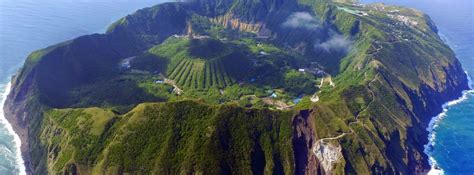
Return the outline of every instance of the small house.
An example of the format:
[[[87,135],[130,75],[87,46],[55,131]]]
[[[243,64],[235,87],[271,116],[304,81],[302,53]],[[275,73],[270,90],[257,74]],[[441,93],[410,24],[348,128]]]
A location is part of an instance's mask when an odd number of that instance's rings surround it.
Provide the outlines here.
[[[298,104],[302,99],[298,97],[299,98],[294,99],[293,102],[293,103]]]
[[[274,91],[271,95],[272,98],[277,98],[278,96]]]
[[[121,65],[123,69],[124,68],[127,69],[131,68],[131,65],[129,60],[124,60],[126,61],[123,61]]]

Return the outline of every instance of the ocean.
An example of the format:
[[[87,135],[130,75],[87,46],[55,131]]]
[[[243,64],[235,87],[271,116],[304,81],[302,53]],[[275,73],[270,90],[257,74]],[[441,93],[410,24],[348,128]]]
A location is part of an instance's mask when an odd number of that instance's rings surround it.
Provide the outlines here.
[[[434,118],[431,127],[427,129],[431,131],[430,138],[430,144],[425,146],[425,152],[432,158],[432,164],[436,164],[442,171],[432,171],[429,173],[438,174],[456,175],[461,174],[474,174],[474,91],[466,91],[463,97],[459,99],[445,104],[444,112]],[[438,27],[441,36],[455,52],[463,67],[471,78],[474,74],[474,0],[362,0],[363,3],[379,2],[415,8],[421,10],[429,15],[434,21]]]
[[[141,8],[152,6],[165,1],[163,0],[54,0],[0,0],[0,102],[4,101],[7,90],[7,86],[11,76],[20,68],[28,54],[32,51],[46,47],[50,45],[77,37],[82,35],[96,33],[103,33],[108,25],[122,17],[135,11]],[[24,174],[24,169],[18,148],[19,141],[9,125],[4,118],[2,109],[0,112],[0,175]],[[3,103],[0,103],[1,107],[3,109]]]
[[[108,25],[121,17],[138,9],[160,3],[160,0],[76,0],[72,1],[64,0],[0,0],[0,94],[5,94],[10,77],[20,68],[27,55],[32,51],[66,40],[82,35],[103,32]],[[431,140],[431,145],[427,145],[426,153],[430,155],[445,174],[474,174],[474,110],[474,93],[466,92],[464,98],[447,104],[444,112],[438,116],[433,125]],[[456,53],[464,68],[470,75],[474,75],[474,1],[470,0],[361,0],[365,3],[378,2],[400,5],[419,9],[430,15],[437,25],[442,36]],[[5,121],[1,109],[0,112],[0,175],[24,174],[16,140],[9,126]],[[0,101],[4,100],[4,95],[0,95]]]

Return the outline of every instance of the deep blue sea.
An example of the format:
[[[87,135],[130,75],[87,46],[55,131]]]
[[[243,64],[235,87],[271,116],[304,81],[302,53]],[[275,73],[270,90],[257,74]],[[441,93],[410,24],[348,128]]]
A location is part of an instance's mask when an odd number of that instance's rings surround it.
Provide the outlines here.
[[[106,26],[119,18],[140,8],[150,6],[163,1],[161,0],[47,0],[0,0],[0,94],[3,94],[6,85],[11,77],[22,64],[26,57],[31,51],[85,34],[104,32]],[[447,174],[474,174],[474,95],[468,92],[465,99],[447,106],[446,111],[435,124],[433,142],[434,143],[427,152],[432,156],[440,168]],[[429,14],[436,23],[442,34],[450,46],[454,49],[464,68],[470,75],[474,75],[474,0],[361,0],[365,2],[384,2],[388,4],[394,4],[417,8]],[[9,131],[7,123],[3,122],[3,114],[0,113],[0,175],[21,174],[21,167],[17,149],[13,134]],[[4,95],[0,95],[1,102]]]
[[[0,0],[0,101],[3,101],[6,86],[9,81],[11,76],[20,68],[28,54],[37,49],[43,48],[56,43],[74,38],[82,35],[94,33],[103,33],[108,25],[121,17],[131,13],[138,9],[154,5],[164,1],[165,0]],[[22,161],[18,155],[18,144],[7,122],[5,122],[2,109],[0,111],[0,175],[24,174],[23,169]]]
[[[433,158],[436,163],[444,172],[444,174],[454,175],[461,174],[474,174],[474,92],[466,92],[465,96],[461,99],[450,103],[445,106],[445,111],[437,117],[437,121],[433,123],[433,127],[431,139],[432,143],[425,151]],[[463,67],[471,77],[474,75],[474,0],[361,0],[365,3],[374,2],[382,2],[388,4],[392,4],[415,8],[421,10],[430,15],[437,25],[442,36],[455,52]]]

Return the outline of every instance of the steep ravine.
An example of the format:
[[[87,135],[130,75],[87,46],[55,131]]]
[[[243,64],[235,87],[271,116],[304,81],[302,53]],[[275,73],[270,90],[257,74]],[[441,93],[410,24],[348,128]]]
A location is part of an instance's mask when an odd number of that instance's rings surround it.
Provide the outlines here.
[[[311,111],[304,110],[294,117],[293,122],[293,149],[295,157],[295,174],[301,175],[304,174],[316,174],[323,171],[319,167],[318,162],[316,156],[312,152],[313,145],[316,139],[315,138],[314,124],[312,118],[310,115]]]
[[[65,108],[76,99],[67,99],[69,90],[83,84],[93,84],[99,81],[92,78],[99,74],[113,75],[115,70],[106,68],[116,66],[119,60],[142,52],[152,45],[157,44],[173,34],[184,34],[186,27],[186,21],[192,12],[190,6],[167,3],[126,17],[112,25],[107,34],[87,36],[33,53],[26,62],[24,67],[12,80],[12,90],[4,107],[7,119],[11,122],[22,141],[22,151],[28,173],[43,174],[85,171],[83,172],[100,174],[161,172],[176,173],[232,173],[319,174],[340,174],[344,173],[375,174],[414,174],[426,172],[429,168],[427,156],[423,154],[423,145],[428,141],[426,128],[431,117],[440,112],[442,103],[459,97],[463,90],[468,89],[467,78],[460,64],[447,46],[442,44],[433,28],[419,40],[411,42],[398,42],[384,41],[383,25],[376,23],[374,19],[363,18],[338,10],[334,4],[311,6],[333,30],[349,36],[359,52],[343,57],[332,78],[334,85],[323,88],[318,102],[309,109],[293,110],[287,112],[238,107],[234,105],[210,105],[197,102],[178,102],[149,104],[143,103],[151,100],[136,99],[125,102],[126,110],[113,112],[119,120],[106,128],[113,128],[98,134],[105,137],[94,151],[95,155],[83,158],[87,161],[68,159],[69,167],[56,167],[57,159],[61,152],[59,146],[51,143],[54,137],[66,133],[61,131],[76,127],[77,123],[57,124],[52,122],[54,117],[43,115],[55,108]],[[201,1],[209,7],[223,2],[213,13],[201,12],[212,22],[221,26],[272,37],[277,41],[289,36],[313,38],[317,32],[304,33],[285,29],[277,30],[280,25],[274,24],[267,26],[264,16],[249,18],[222,12],[233,2]],[[141,131],[157,133],[156,137],[144,137],[133,143],[141,141],[156,143],[162,138],[166,144],[153,149],[141,144],[138,152],[130,151],[134,145],[125,144],[131,139],[142,137]],[[283,16],[308,7],[294,9],[281,6],[280,2],[263,1],[266,8],[257,8],[274,12],[280,8]],[[147,165],[138,169],[134,163],[149,159]],[[99,65],[97,70],[88,69],[91,62]],[[431,55],[422,49],[442,50]],[[124,154],[140,157],[128,156],[123,161],[115,156]],[[101,50],[92,50],[93,44],[101,45]],[[61,142],[61,146],[75,147],[68,142]],[[314,43],[308,42],[304,47],[311,48]],[[239,9],[241,4],[234,4],[233,10]],[[191,157],[177,165],[175,161],[180,160]],[[89,53],[99,53],[81,55],[85,49]],[[193,118],[197,114],[202,114],[203,118]],[[188,141],[193,144],[184,144],[183,137]],[[173,133],[161,137],[162,133]],[[61,85],[60,89],[51,85]],[[168,111],[169,116],[160,111]],[[280,22],[285,19],[272,19]],[[66,100],[57,102],[51,99]],[[111,151],[121,150],[120,154]],[[301,43],[287,42],[291,45]],[[79,137],[71,134],[70,138]],[[336,65],[327,63],[328,67]]]

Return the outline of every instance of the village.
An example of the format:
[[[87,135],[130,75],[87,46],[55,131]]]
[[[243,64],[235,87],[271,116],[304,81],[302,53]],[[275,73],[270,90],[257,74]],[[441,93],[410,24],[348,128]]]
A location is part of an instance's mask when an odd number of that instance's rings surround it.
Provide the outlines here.
[[[264,90],[256,94],[241,94],[239,98],[230,101],[239,102],[247,101],[246,107],[258,104],[256,103],[261,103],[275,109],[282,110],[287,110],[291,109],[296,105],[305,99],[312,103],[315,103],[319,101],[318,91],[325,86],[333,88],[336,86],[332,80],[331,76],[321,69],[317,62],[314,61],[293,69],[294,71],[302,75],[306,74],[316,77],[314,88],[316,91],[312,94],[300,94],[296,96],[290,95],[282,88],[275,88],[265,87]],[[134,61],[140,56],[133,56],[122,59],[119,64],[120,70],[127,74],[133,74],[150,77],[147,84],[152,87],[154,86],[161,87],[169,90],[161,92],[154,92],[169,94],[171,98],[184,98],[197,92],[194,88],[181,86],[176,80],[168,77],[158,70],[154,71],[147,71],[135,68],[134,66]],[[211,37],[207,35],[201,35],[194,32],[190,23],[188,23],[185,34],[175,34],[170,37],[177,39],[209,40]],[[256,50],[256,54],[254,58],[250,58],[253,67],[259,67],[264,64],[263,60],[267,57],[272,57],[272,53],[265,50],[265,49]],[[235,83],[240,88],[254,87],[261,77],[255,76]],[[216,87],[221,98],[229,94],[228,87]],[[256,35],[254,39],[257,41],[263,41],[268,38],[270,34],[266,33]],[[256,48],[263,48],[265,47],[262,43],[256,42]],[[217,38],[222,42],[226,42],[228,38]],[[205,93],[210,90],[202,89],[200,93]],[[219,104],[227,101],[225,100],[219,100]]]
[[[243,95],[236,101],[252,101],[250,102],[260,101],[267,105],[272,106],[276,109],[281,110],[287,110],[291,109],[306,97],[313,103],[319,102],[318,90],[313,94],[309,94],[309,96],[303,94],[293,98],[287,95],[284,89],[268,89],[264,91],[265,96],[259,95]],[[123,58],[119,65],[120,69],[127,74],[134,74],[153,77],[150,81],[157,86],[168,86],[169,90],[165,93],[175,94],[175,96],[186,96],[186,89],[180,86],[173,80],[168,78],[158,71],[150,72],[133,68],[133,62],[138,56]],[[322,70],[318,68],[317,64],[313,62],[308,65],[294,70],[302,74],[310,74],[320,78],[315,86],[316,89],[320,89],[326,85],[332,87],[336,87],[330,76]],[[237,86],[244,87],[256,82],[257,78],[251,78],[246,81],[240,81]],[[221,96],[225,95],[226,87],[218,89]],[[260,50],[259,55],[262,56],[267,56],[270,54]],[[257,58],[252,60],[254,66],[258,66]],[[182,36],[173,36],[177,38]]]

